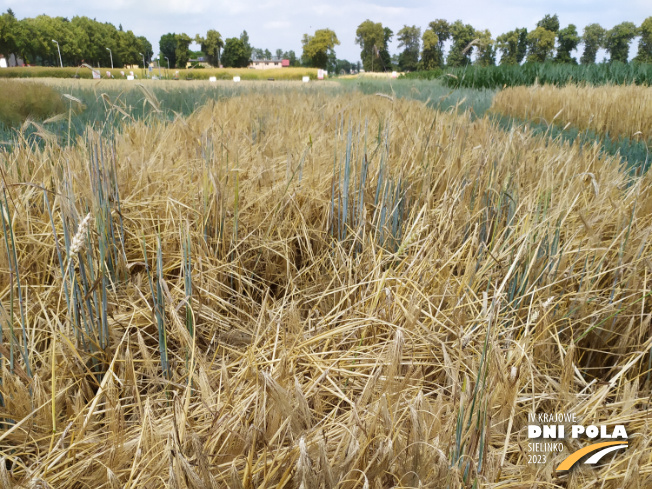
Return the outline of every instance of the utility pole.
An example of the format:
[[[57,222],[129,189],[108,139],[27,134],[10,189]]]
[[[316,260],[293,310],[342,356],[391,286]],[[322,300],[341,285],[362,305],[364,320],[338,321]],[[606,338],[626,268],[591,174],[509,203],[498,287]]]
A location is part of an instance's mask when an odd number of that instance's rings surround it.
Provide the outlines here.
[[[145,58],[143,53],[138,53],[142,56],[143,64],[145,72],[145,77],[147,77],[147,69],[145,63]]]
[[[115,68],[114,67],[113,64],[112,56],[112,52],[110,48],[106,47],[106,48],[109,52],[110,53],[111,65],[111,69]]]
[[[59,43],[55,40],[51,40],[57,45],[59,57],[60,63],[60,67],[63,68],[62,60],[60,50]]]

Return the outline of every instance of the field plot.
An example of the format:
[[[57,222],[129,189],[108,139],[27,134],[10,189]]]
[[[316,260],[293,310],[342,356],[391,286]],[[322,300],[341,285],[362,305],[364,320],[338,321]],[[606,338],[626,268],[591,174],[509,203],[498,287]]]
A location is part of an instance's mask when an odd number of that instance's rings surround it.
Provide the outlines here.
[[[597,87],[569,85],[561,88],[546,85],[531,87],[514,87],[503,90],[494,98],[491,110],[502,114],[516,117],[525,120],[542,121],[548,124],[572,125],[582,130],[589,130],[614,138],[622,137],[633,138],[638,137],[643,140],[652,142],[652,88],[644,86],[603,86]]]
[[[32,84],[28,86],[14,81],[0,80],[0,126],[11,127],[19,126],[29,117],[42,120],[65,111],[66,105],[60,93],[53,88],[42,84]]]
[[[531,487],[614,488],[652,485],[648,402],[650,393],[650,241],[652,198],[650,174],[632,179],[616,158],[604,156],[596,146],[558,144],[515,127],[503,132],[489,118],[434,110],[420,101],[370,94],[285,90],[240,94],[211,101],[189,116],[164,117],[155,110],[112,131],[91,126],[69,146],[21,137],[1,153],[3,250],[0,254],[1,343],[0,480],[6,487],[99,488],[242,488]],[[585,424],[616,423],[627,425],[629,448],[607,463],[559,474],[554,469],[568,453],[582,447],[575,439],[540,465],[528,463],[527,415],[534,412],[573,412]]]
[[[141,120],[153,115],[160,119],[172,120],[180,115],[187,116],[211,101],[237,96],[248,93],[273,93],[290,91],[298,93],[311,93],[318,91],[331,94],[343,91],[340,84],[330,81],[306,84],[299,81],[280,81],[268,82],[244,81],[237,83],[222,80],[217,82],[201,81],[183,82],[168,80],[143,80],[129,81],[104,79],[100,80],[47,78],[35,78],[15,80],[1,80],[0,107],[0,143],[10,147],[12,139],[20,132],[20,137],[33,141],[45,139],[55,140],[64,145],[73,143],[79,136],[83,136],[88,126],[102,128],[102,134],[108,134],[114,129],[120,130],[125,123]]]
[[[103,68],[92,68],[98,72],[103,79],[108,78],[106,73],[110,73],[112,77],[126,81],[125,77],[131,72],[139,79],[147,79],[153,76],[170,79],[176,78],[180,81],[189,79],[196,80],[207,80],[211,77],[215,77],[219,80],[231,80],[235,76],[240,76],[242,80],[265,80],[272,78],[279,80],[301,80],[303,76],[308,76],[314,80],[318,78],[317,68],[279,68],[264,70],[259,70],[244,68],[173,69],[168,70],[164,66],[153,68],[150,73],[141,66],[133,69],[101,67]],[[13,68],[0,70],[0,78],[54,78],[69,79],[75,77],[87,79],[93,79],[93,70],[86,67],[17,67]]]

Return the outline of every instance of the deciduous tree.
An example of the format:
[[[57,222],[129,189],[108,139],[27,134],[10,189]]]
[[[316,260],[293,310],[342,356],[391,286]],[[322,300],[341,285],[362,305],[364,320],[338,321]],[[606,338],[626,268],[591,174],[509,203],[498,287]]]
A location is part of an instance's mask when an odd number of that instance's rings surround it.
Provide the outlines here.
[[[528,45],[528,52],[527,61],[529,62],[542,63],[551,57],[554,52],[556,33],[540,26],[533,31],[529,33],[527,37]]]
[[[302,61],[308,66],[326,69],[329,62],[329,57],[334,58],[334,47],[340,43],[334,31],[327,29],[320,29],[315,31],[314,35],[304,34],[302,41],[303,50]]]
[[[496,62],[495,53],[496,55],[495,42],[492,38],[489,30],[485,29],[485,30],[477,32],[477,44],[478,54],[475,63],[480,66],[494,66]]]
[[[208,63],[215,67],[219,67],[221,50],[225,46],[221,36],[221,34],[217,31],[212,29],[207,31],[206,37],[202,37],[197,34],[195,38],[195,42],[201,45],[201,50],[206,57]]]
[[[629,51],[629,45],[634,37],[638,36],[638,29],[634,23],[630,22],[624,22],[615,26],[606,33],[605,40],[605,49],[610,53],[610,61],[619,61],[625,63],[628,61]]]
[[[248,50],[242,40],[238,38],[229,38],[226,40],[222,58],[222,62],[225,67],[247,67],[250,59]]]
[[[245,52],[247,59],[247,66],[249,62],[250,61],[252,57],[252,51],[253,49],[251,45],[250,45],[248,33],[244,29],[240,36],[240,40],[245,50]]]
[[[18,34],[18,22],[10,8],[6,13],[0,15],[0,54],[3,54],[7,59],[13,53],[15,53],[17,49],[16,38]]]
[[[142,44],[132,31],[118,31],[118,47],[117,51],[113,53],[114,61],[114,66],[118,66],[135,64],[139,64],[143,58],[140,54],[146,55],[142,50]]]
[[[143,53],[146,60],[146,61],[150,61],[152,59],[154,52],[153,54],[153,49],[151,44],[144,36],[140,36],[136,39],[138,39],[140,47],[140,51],[139,52]]]
[[[447,58],[447,66],[463,66],[471,63],[471,56],[477,36],[476,30],[470,24],[465,24],[460,20],[456,20],[450,27],[451,36],[453,40],[453,44]]]
[[[399,68],[403,71],[414,71],[418,68],[420,44],[421,29],[415,25],[411,26],[404,25],[402,29],[398,31],[397,36],[399,43],[399,48],[403,48],[403,51],[399,54],[398,61]]]
[[[527,52],[527,38],[528,32],[526,28],[518,28],[501,35],[496,38],[496,45],[501,54],[500,65],[513,65],[520,64],[523,60]]]
[[[176,66],[179,68],[185,68],[187,63],[190,58],[190,52],[189,47],[193,40],[191,37],[184,33],[176,34],[175,38],[177,43],[175,51],[176,59]]]
[[[640,28],[641,39],[639,41],[637,56],[633,59],[638,62],[643,63],[652,63],[652,15],[644,20]]]
[[[359,25],[356,31],[356,36],[355,41],[361,48],[361,57],[363,66],[366,71],[385,71],[391,68],[391,59],[388,52],[388,44],[393,34],[389,28],[384,28],[381,23],[375,23],[367,19]]]
[[[581,64],[594,64],[596,61],[597,52],[604,45],[606,30],[596,23],[585,26],[583,33],[582,40],[584,46],[584,50],[580,60]]]
[[[423,32],[422,42],[423,48],[421,55],[420,69],[427,70],[432,70],[441,66],[442,59],[439,52],[437,35],[432,30],[428,29]]]
[[[558,45],[557,54],[555,60],[561,63],[569,63],[578,64],[575,58],[571,57],[571,51],[577,48],[581,40],[575,25],[571,24],[569,26],[557,32]]]
[[[175,33],[169,33],[161,36],[159,43],[159,49],[163,57],[167,57],[169,61],[171,67],[177,67],[176,54],[177,41]]]
[[[433,69],[439,67],[443,67],[444,63],[444,55],[443,48],[444,42],[450,38],[450,25],[445,19],[438,19],[429,23],[428,27],[425,31],[422,39],[423,43],[422,60],[421,65],[423,69]]]
[[[557,14],[552,15],[546,14],[543,19],[537,22],[537,27],[541,27],[549,31],[556,33],[558,32],[560,27],[559,20]]]

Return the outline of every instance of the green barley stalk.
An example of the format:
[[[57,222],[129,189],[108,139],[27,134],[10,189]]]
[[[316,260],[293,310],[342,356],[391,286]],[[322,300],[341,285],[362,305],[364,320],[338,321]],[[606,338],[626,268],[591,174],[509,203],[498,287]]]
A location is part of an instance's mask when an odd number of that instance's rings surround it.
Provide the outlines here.
[[[13,279],[14,273],[16,278],[16,284],[18,292],[19,306],[23,343],[23,349],[22,353],[26,372],[31,378],[32,374],[29,360],[27,334],[27,329],[19,270],[12,221],[5,189],[3,187],[2,191],[3,199],[0,203],[1,209],[3,230],[5,238],[5,243],[10,266],[11,283],[10,294],[10,332],[12,340],[10,343],[13,347],[14,336],[13,323],[14,319],[13,306]],[[13,348],[10,363],[13,372]]]

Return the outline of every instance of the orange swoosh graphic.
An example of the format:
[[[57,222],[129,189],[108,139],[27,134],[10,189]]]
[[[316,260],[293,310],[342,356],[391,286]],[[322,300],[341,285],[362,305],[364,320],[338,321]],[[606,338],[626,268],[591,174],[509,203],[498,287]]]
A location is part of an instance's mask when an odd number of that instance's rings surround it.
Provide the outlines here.
[[[615,445],[627,445],[628,443],[624,441],[615,441],[613,442],[604,442],[590,445],[578,450],[567,457],[556,469],[556,471],[564,471],[568,470],[579,460],[586,455],[593,452],[603,448]]]

